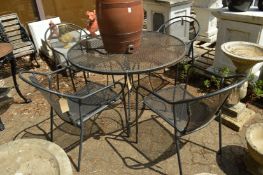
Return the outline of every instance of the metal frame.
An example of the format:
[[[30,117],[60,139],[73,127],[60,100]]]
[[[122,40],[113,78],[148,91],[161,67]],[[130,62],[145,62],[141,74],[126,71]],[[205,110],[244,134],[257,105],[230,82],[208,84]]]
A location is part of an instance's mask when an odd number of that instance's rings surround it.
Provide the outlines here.
[[[200,30],[200,25],[198,21],[194,18],[190,16],[177,16],[175,17],[170,19],[165,22],[161,25],[157,31],[158,32],[162,33],[166,33],[167,32],[166,29],[170,27],[174,24],[179,23],[185,23],[185,22],[189,23],[189,27],[191,28],[191,22],[194,22],[194,30],[195,33],[194,38],[185,43],[186,45],[190,45],[190,48],[187,54],[188,57],[191,58],[193,64],[195,60],[194,55],[194,49],[193,44],[196,40],[199,34]],[[195,26],[196,23],[197,26]]]
[[[148,92],[158,98],[169,104],[171,104],[174,109],[176,104],[188,104],[191,102],[207,98],[229,91],[229,93],[226,98],[222,104],[215,113],[215,116],[213,117],[206,123],[199,127],[189,132],[187,130],[188,124],[185,125],[187,126],[182,130],[178,129],[176,126],[176,121],[175,110],[173,110],[173,118],[174,122],[173,123],[167,120],[163,117],[162,118],[169,124],[173,127],[174,127],[174,137],[176,146],[178,161],[180,175],[182,175],[182,168],[180,155],[179,142],[180,137],[184,135],[190,134],[199,130],[205,127],[213,120],[217,117],[218,117],[219,123],[219,154],[221,154],[222,150],[222,126],[221,109],[230,94],[230,90],[234,89],[236,87],[240,87],[243,83],[247,81],[247,77],[244,75],[238,74],[240,75],[236,75],[228,77],[229,78],[242,78],[242,80],[237,83],[228,86],[214,92],[201,96],[183,100],[175,101],[171,101],[164,98],[159,95],[155,92],[153,92],[150,90],[142,86],[140,86],[139,81],[136,91],[136,142],[138,138],[138,98],[139,90],[140,88]],[[212,74],[217,77],[222,78],[222,77],[218,75],[205,70],[198,66],[193,65],[188,69],[187,74],[188,76],[191,69],[195,68],[199,70],[203,70],[204,72]],[[162,116],[162,115],[153,109],[148,106],[151,110],[157,114],[157,115]],[[190,119],[190,115],[188,113],[188,122],[189,124]],[[188,82],[188,77],[187,75],[187,79],[186,82]],[[185,84],[185,89],[187,86],[187,84]],[[146,102],[144,104],[147,106]]]
[[[62,63],[58,63],[55,57],[57,53],[62,56],[63,56],[66,62],[66,65],[70,65],[69,60],[68,62],[67,56],[57,50],[53,47],[51,45],[49,41],[48,40],[48,36],[49,38],[48,34],[50,34],[50,28],[48,28],[45,33],[44,35],[44,39],[46,43],[49,48],[50,49],[51,49],[54,59],[56,65],[58,66],[62,66],[64,64]],[[89,36],[89,34],[79,26],[71,23],[58,23],[60,24],[55,24],[58,28],[62,26],[65,27],[69,27],[76,30],[77,31],[79,31],[79,40],[76,42],[80,42],[82,37],[82,36],[86,36],[86,40]],[[85,35],[82,35],[83,34]]]
[[[129,137],[130,133],[130,126],[131,106],[131,102],[130,98],[132,89],[133,86],[129,89],[128,84],[129,81],[132,82],[133,78],[131,77],[135,74],[139,75],[139,74],[152,72],[163,69],[163,68],[171,66],[176,64],[182,60],[183,59],[186,52],[186,49],[185,49],[184,50],[183,54],[178,57],[177,60],[178,61],[173,61],[162,65],[158,67],[153,67],[155,68],[140,70],[132,71],[124,71],[126,70],[120,71],[116,71],[118,72],[112,71],[107,71],[91,69],[89,68],[73,62],[69,56],[68,61],[74,66],[82,70],[83,70],[96,73],[98,74],[113,75],[123,75],[124,77],[124,85],[127,89],[128,91],[127,96],[128,107],[125,103],[125,108],[127,107],[127,111],[125,109],[125,112],[127,112],[127,121],[126,120],[127,126],[127,134]],[[171,37],[178,41],[185,47],[185,43],[180,39],[176,37],[171,35],[166,35],[169,37]],[[69,49],[68,53],[69,53],[75,49],[77,48],[79,50],[77,46],[80,45],[80,42],[77,43]],[[159,35],[161,34],[159,32],[151,31],[144,31],[144,33],[155,33]],[[87,50],[80,50],[83,52],[87,52],[89,51],[88,47]],[[99,47],[98,50],[103,48]],[[109,53],[105,53],[106,55]],[[102,52],[97,51],[100,53]],[[132,86],[133,84],[131,83]]]
[[[75,91],[76,88],[73,79],[72,72],[69,66],[65,67],[52,72],[46,73],[37,72],[29,71],[22,71],[19,73],[19,77],[24,81],[34,87],[41,90],[49,93],[54,94],[63,98],[67,98],[77,100],[78,104],[79,118],[79,125],[75,123],[73,123],[66,121],[61,117],[60,118],[64,121],[68,123],[72,124],[77,127],[80,128],[80,139],[79,152],[77,170],[79,173],[80,169],[80,165],[82,153],[83,133],[84,128],[83,121],[84,123],[83,115],[81,112],[81,100],[83,100],[111,87],[115,87],[116,85],[120,85],[121,89],[119,93],[117,93],[116,99],[115,99],[109,103],[105,104],[100,108],[85,115],[88,118],[87,121],[90,117],[94,116],[102,111],[108,106],[115,102],[119,99],[121,98],[125,106],[124,93],[124,86],[123,84],[119,82],[115,82],[110,85],[105,86],[96,91],[86,95],[80,96],[72,95],[58,92],[50,89],[51,83],[51,79],[52,75],[56,75],[56,76],[61,72],[68,71],[70,75],[71,82]],[[31,76],[40,75],[46,76],[48,78],[49,88],[46,88],[35,82],[26,78],[25,74],[30,74]],[[50,108],[50,140],[53,141],[53,136],[54,116],[54,112],[52,106]],[[57,76],[56,83],[58,83],[58,78]],[[59,90],[59,86],[57,84],[58,88]],[[125,115],[126,119],[127,121],[127,115],[126,117]],[[126,110],[125,113],[126,115]]]
[[[168,63],[162,65],[158,67],[147,69],[142,70],[138,70],[132,71],[134,70],[129,71],[125,70],[121,71],[114,72],[116,71],[107,71],[91,69],[81,65],[77,64],[72,61],[70,57],[68,59],[69,62],[76,67],[77,67],[80,69],[91,72],[99,74],[110,75],[130,75],[128,76],[135,74],[140,74],[152,72],[160,70],[166,67],[169,67],[175,65],[181,61],[184,57],[186,52],[186,48],[183,53],[180,57],[176,58],[179,60],[175,61],[172,61]],[[166,35],[173,38],[178,41],[182,43],[181,44],[185,46],[185,44],[181,39],[171,35],[165,34]],[[76,49],[77,45],[79,45],[79,42],[77,43],[69,49],[68,53],[69,53],[73,50]],[[157,34],[161,32],[151,31],[143,31],[143,33],[155,33]],[[112,54],[104,53],[107,55],[111,55]],[[85,52],[84,49],[83,52]],[[102,48],[97,48],[100,49]],[[112,55],[114,55],[113,53]]]

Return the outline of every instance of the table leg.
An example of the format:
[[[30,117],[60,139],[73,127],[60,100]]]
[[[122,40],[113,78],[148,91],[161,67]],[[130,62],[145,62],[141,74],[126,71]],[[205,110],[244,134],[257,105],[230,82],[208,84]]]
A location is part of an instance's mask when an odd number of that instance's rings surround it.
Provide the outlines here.
[[[15,58],[12,58],[8,61],[10,61],[11,67],[11,71],[13,80],[14,86],[19,96],[23,99],[25,103],[30,103],[31,101],[31,99],[29,99],[25,98],[21,92],[17,83],[16,76],[16,62]]]
[[[128,102],[127,107],[127,134],[129,138],[130,134],[130,129],[131,131],[130,124],[131,124],[130,120],[131,112],[130,110],[131,106],[131,102],[130,98],[131,94],[131,89],[129,88],[129,84],[130,80],[129,79],[129,75],[125,75],[124,80],[125,78],[125,88],[126,86],[128,91],[127,93],[128,97],[127,102]]]

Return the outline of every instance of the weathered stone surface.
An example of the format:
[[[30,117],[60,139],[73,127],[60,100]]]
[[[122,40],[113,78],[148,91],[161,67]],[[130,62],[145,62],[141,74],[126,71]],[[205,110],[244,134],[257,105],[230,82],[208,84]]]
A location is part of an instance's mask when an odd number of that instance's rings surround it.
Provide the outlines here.
[[[51,142],[40,139],[21,139],[9,142],[0,146],[0,161],[1,159],[0,170],[1,174],[29,174],[40,175],[44,174],[53,175],[72,175],[72,171],[70,162],[64,150],[57,145]]]
[[[218,29],[217,28],[217,18],[211,14],[211,9],[214,8],[218,8],[222,7],[222,3],[221,0],[194,0],[193,7],[194,10],[196,15],[196,19],[199,21],[200,27],[200,32],[198,36],[198,40],[201,41],[212,43],[216,41]]]
[[[220,19],[218,25],[218,32],[216,48],[214,66],[217,67],[227,67],[232,70],[236,69],[235,65],[231,61],[228,56],[224,55],[221,49],[221,45],[226,42],[233,41],[245,41],[254,43],[262,45],[263,43],[263,18],[262,13],[255,8],[250,8],[250,11],[240,13],[236,12],[231,12],[226,8],[220,9],[213,9],[211,13],[219,19]],[[263,64],[259,63],[253,67],[252,72],[254,74],[258,77],[260,73],[260,69]]]
[[[246,105],[243,103],[240,102],[235,105],[230,107],[226,106],[223,107],[223,113],[231,117],[232,117],[236,118],[233,120],[238,121],[239,121],[240,117],[240,116],[245,109],[246,109]]]
[[[240,131],[246,122],[248,122],[255,113],[255,112],[247,108],[245,108],[245,109],[240,115],[238,118],[234,118],[225,114],[222,114],[222,123],[227,126],[234,130],[235,131]]]

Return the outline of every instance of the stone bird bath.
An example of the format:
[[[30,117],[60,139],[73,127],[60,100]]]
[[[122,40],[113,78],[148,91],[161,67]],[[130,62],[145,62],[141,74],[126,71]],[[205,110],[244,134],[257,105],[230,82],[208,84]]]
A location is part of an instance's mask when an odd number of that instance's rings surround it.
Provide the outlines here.
[[[227,42],[223,44],[222,44],[221,48],[225,55],[226,54],[228,56],[236,67],[237,68],[236,71],[238,73],[244,73],[248,74],[249,73],[251,68],[256,64],[260,62],[263,62],[263,46],[261,46],[257,44],[249,42],[235,41],[231,41],[233,42]]]
[[[221,45],[221,48],[224,54],[228,56],[236,67],[236,71],[237,73],[249,75],[250,72],[252,67],[256,64],[260,62],[263,62],[263,47],[258,44],[253,43],[249,42],[237,41],[230,41],[232,42],[227,42]],[[245,97],[247,93],[247,89],[248,83],[247,81],[239,90],[239,92],[240,96],[237,98],[241,99]]]
[[[222,51],[231,59],[233,63],[236,67],[236,72],[239,73],[248,75],[252,67],[256,64],[263,61],[263,46],[254,43],[239,41],[231,41],[233,42],[228,42],[221,45]],[[248,154],[246,161],[247,168],[252,174],[257,175],[263,175],[263,123],[257,123],[250,126],[247,130],[246,134],[246,138],[248,150]],[[240,92],[239,100],[240,99],[244,98],[246,95],[246,88],[248,83],[246,82],[240,89],[235,90]]]

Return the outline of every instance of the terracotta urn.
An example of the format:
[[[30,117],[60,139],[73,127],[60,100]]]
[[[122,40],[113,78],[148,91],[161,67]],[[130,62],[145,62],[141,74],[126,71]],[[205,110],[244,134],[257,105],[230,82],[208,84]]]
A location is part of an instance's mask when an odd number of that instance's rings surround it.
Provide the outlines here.
[[[98,23],[100,32],[103,42],[105,50],[109,53],[132,53],[136,51],[140,46],[142,32],[143,22],[143,4],[142,0],[96,0],[96,10]]]
[[[244,12],[248,10],[253,2],[253,0],[228,0],[228,7],[230,11],[239,12]]]

